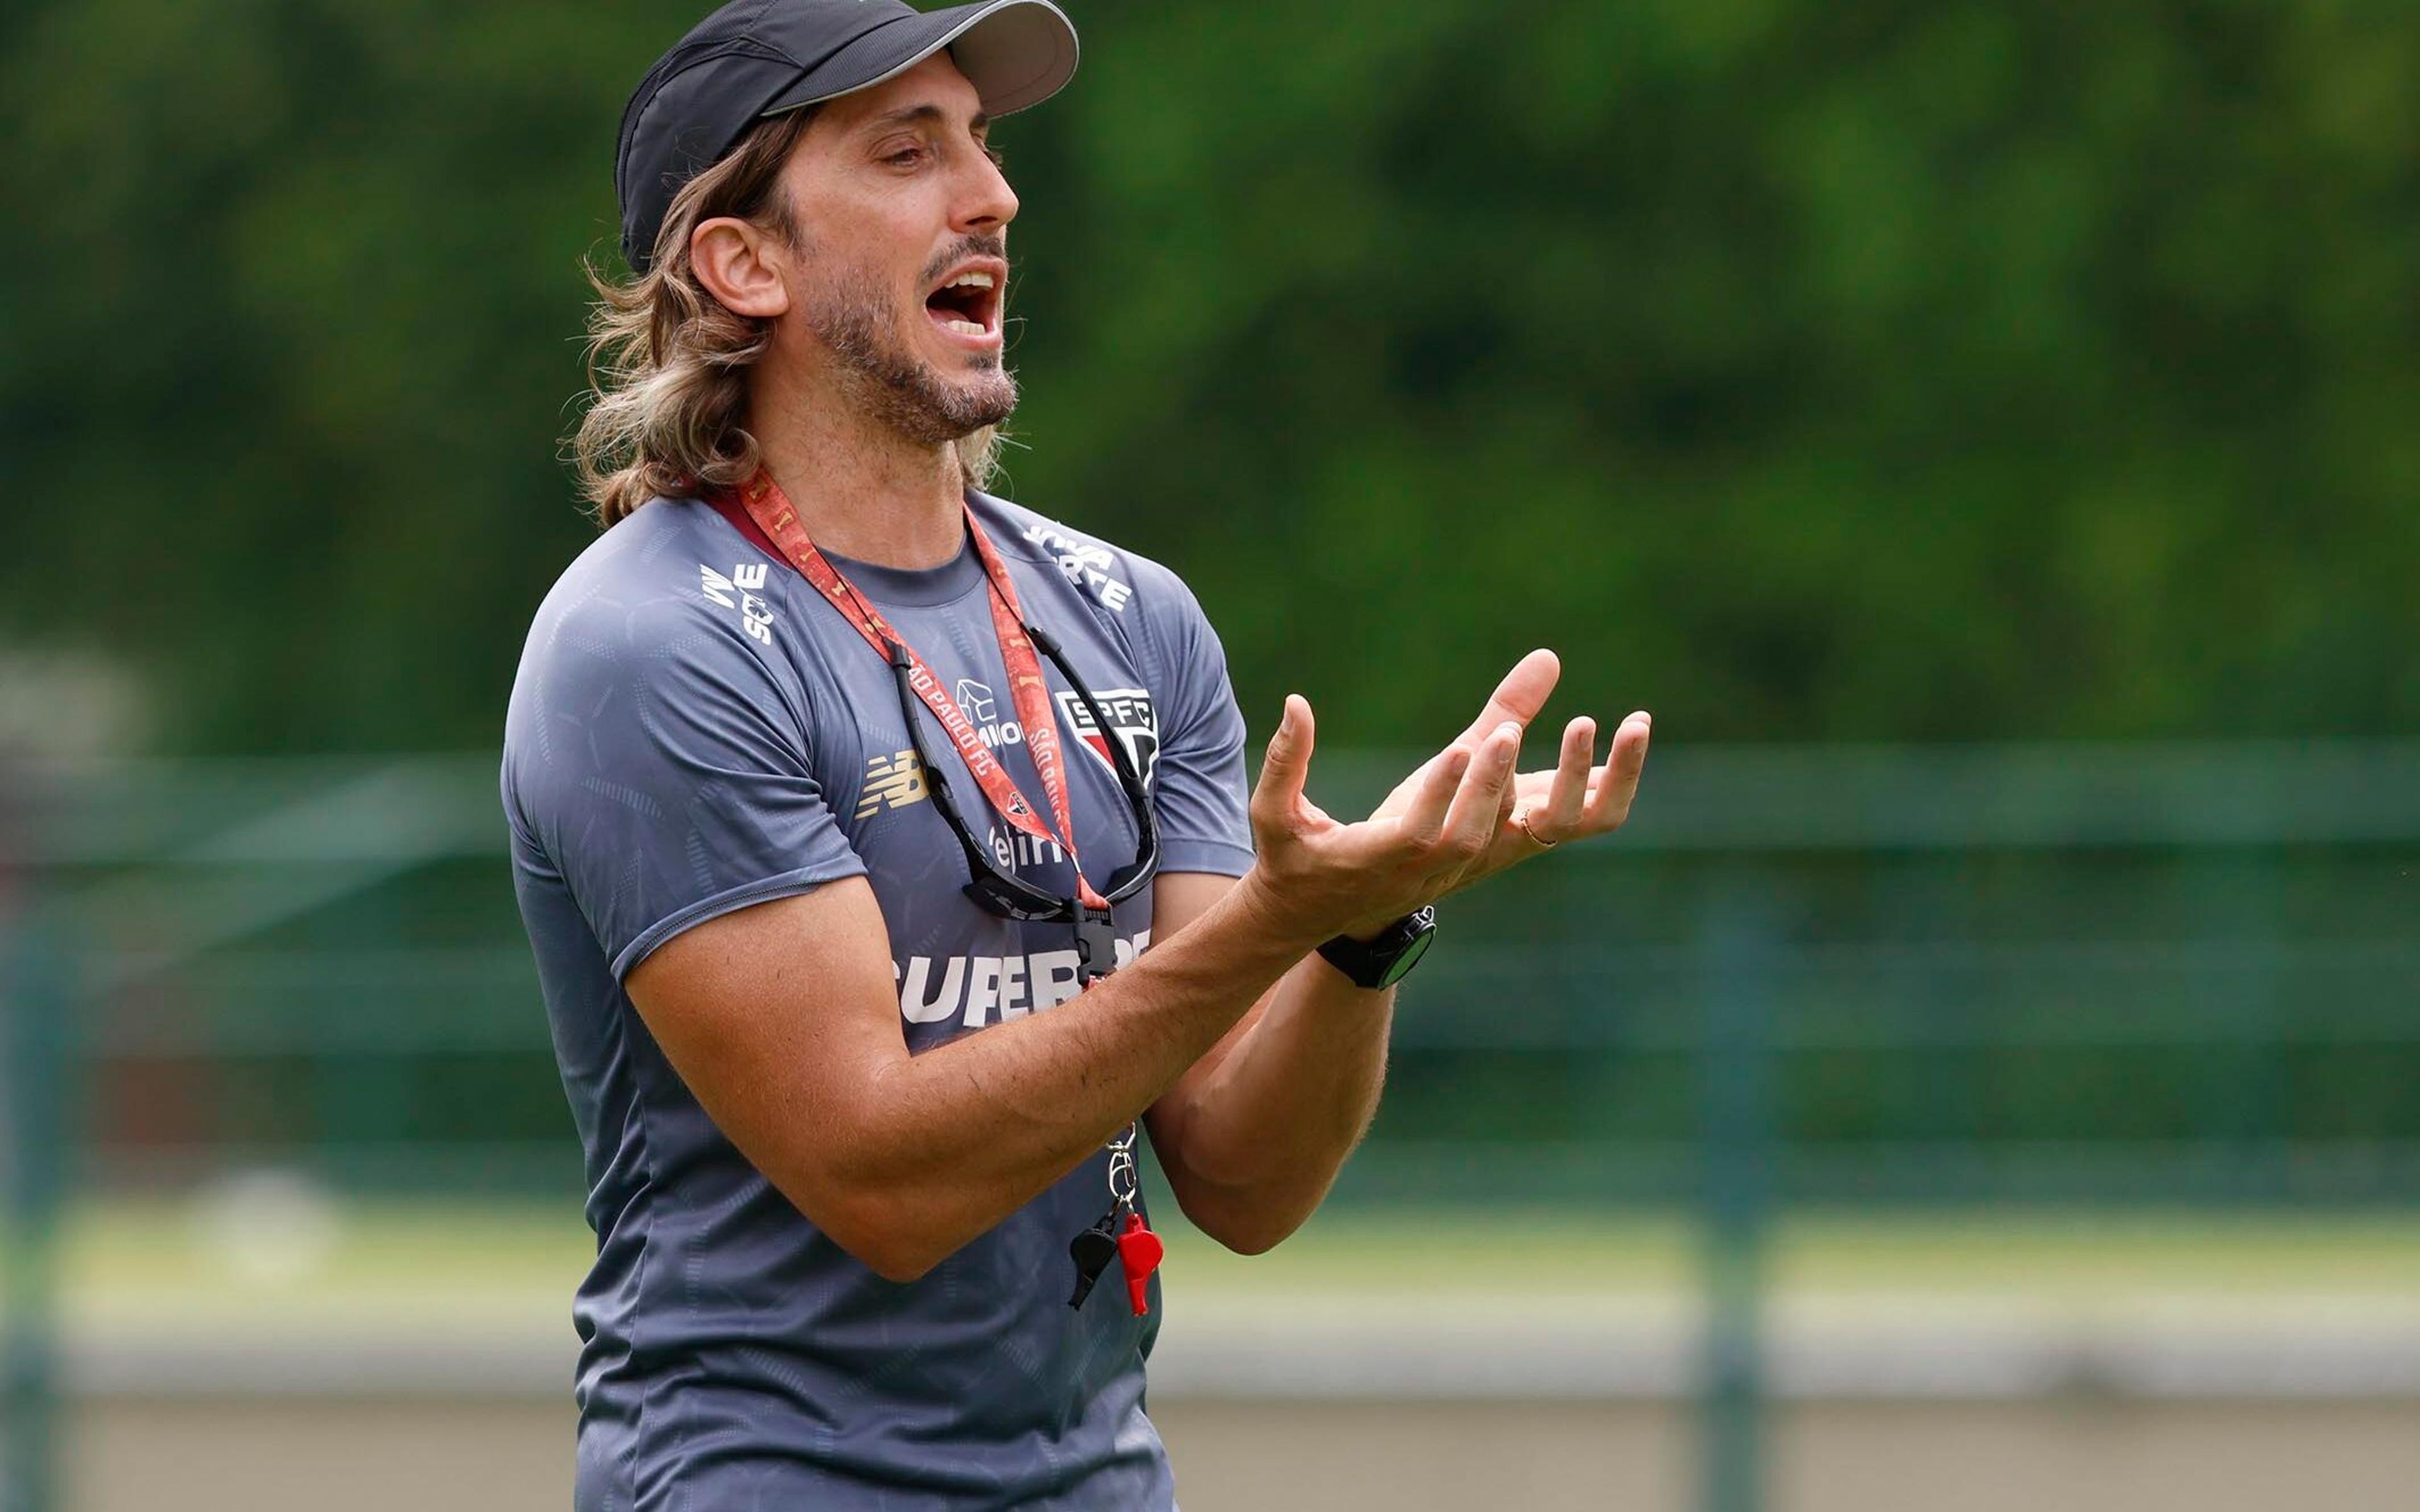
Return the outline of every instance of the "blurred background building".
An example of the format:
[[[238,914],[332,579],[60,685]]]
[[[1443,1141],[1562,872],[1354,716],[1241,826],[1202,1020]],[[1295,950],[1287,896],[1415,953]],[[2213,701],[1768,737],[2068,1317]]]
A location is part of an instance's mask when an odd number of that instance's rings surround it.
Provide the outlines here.
[[[1175,565],[1218,624],[1256,742],[1291,689],[1321,709],[1320,800],[1350,809],[1442,739],[1529,645],[1564,653],[1561,713],[1654,710],[1659,742],[1631,828],[1462,900],[1404,999],[1386,1108],[1326,1212],[1271,1257],[1243,1261],[1177,1235],[1153,1397],[1191,1512],[1252,1507],[2397,1509],[2420,1483],[2420,10],[2356,0],[2293,5],[1337,0],[1321,8],[1078,6],[1087,61],[1069,93],[999,131],[1024,208],[1012,238],[1021,409],[1004,492]],[[11,549],[0,558],[0,977],[7,1510],[556,1505],[568,1499],[580,1166],[503,860],[493,751],[521,636],[541,593],[589,536],[556,456],[581,376],[582,258],[613,263],[611,139],[627,89],[691,12],[534,0],[27,0],[0,39],[0,106],[16,232],[0,239],[0,421]]]

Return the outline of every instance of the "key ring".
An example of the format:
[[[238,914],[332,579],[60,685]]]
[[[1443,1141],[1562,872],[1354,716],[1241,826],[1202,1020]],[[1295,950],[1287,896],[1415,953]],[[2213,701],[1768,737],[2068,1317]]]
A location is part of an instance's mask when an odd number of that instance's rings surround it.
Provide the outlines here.
[[[1106,1144],[1109,1153],[1108,1182],[1113,1204],[1131,1209],[1139,1194],[1139,1180],[1134,1153],[1137,1137],[1137,1124],[1130,1122],[1121,1133]]]

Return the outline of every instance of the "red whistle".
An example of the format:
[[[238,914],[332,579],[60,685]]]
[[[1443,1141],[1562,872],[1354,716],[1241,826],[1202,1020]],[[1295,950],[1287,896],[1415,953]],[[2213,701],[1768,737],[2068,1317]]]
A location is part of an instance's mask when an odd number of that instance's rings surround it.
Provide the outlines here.
[[[1124,1229],[1117,1238],[1118,1254],[1127,1284],[1132,1311],[1138,1318],[1147,1313],[1147,1281],[1164,1256],[1164,1243],[1151,1229],[1140,1212],[1128,1213]]]

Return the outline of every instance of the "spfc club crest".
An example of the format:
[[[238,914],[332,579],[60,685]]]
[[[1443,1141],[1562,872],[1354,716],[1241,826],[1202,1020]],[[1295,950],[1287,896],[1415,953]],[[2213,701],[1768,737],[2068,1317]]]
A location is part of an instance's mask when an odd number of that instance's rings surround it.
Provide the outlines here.
[[[1112,727],[1107,733],[1100,730],[1082,700],[1070,690],[1056,694],[1063,717],[1097,761],[1114,774],[1115,766],[1108,740],[1119,739],[1147,788],[1153,779],[1158,748],[1156,707],[1148,691],[1137,687],[1097,691],[1094,697]]]

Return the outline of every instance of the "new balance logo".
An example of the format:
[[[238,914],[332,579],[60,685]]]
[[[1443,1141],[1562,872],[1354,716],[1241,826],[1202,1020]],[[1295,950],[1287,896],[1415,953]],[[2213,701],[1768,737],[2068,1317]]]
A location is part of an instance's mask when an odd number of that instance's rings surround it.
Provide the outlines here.
[[[737,609],[746,634],[767,645],[771,645],[772,610],[757,592],[765,586],[768,571],[768,563],[759,563],[737,564],[728,578],[712,568],[700,563],[702,592],[708,600],[721,606]]]
[[[911,748],[889,755],[870,758],[855,818],[861,821],[885,809],[897,810],[925,799],[929,792],[920,761]]]

